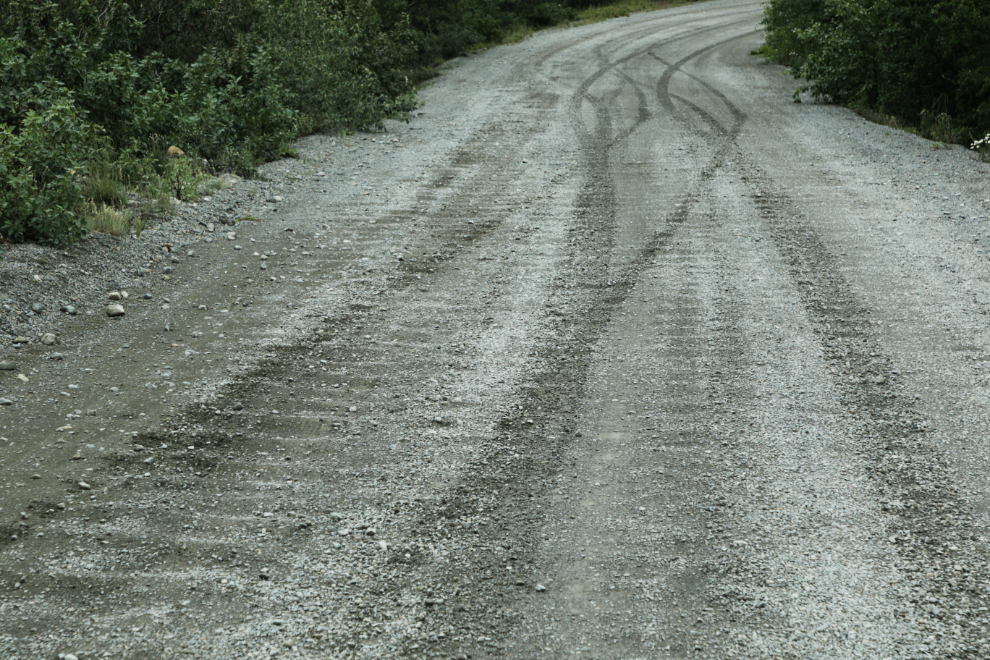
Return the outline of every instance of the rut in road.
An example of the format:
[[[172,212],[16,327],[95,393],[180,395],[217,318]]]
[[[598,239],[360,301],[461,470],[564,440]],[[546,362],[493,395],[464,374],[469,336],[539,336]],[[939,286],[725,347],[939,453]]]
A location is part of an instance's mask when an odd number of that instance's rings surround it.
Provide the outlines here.
[[[240,230],[272,254],[264,279],[239,271],[245,258],[218,245],[197,247],[207,264],[172,291],[173,309],[152,311],[123,330],[98,330],[95,319],[65,335],[70,369],[91,368],[79,407],[100,406],[100,415],[73,420],[74,431],[107,447],[48,443],[59,477],[3,491],[0,584],[16,585],[0,602],[0,656],[27,659],[72,651],[81,657],[586,658],[987,658],[986,548],[975,494],[954,483],[961,466],[951,447],[935,442],[929,410],[906,389],[930,381],[903,368],[909,345],[891,329],[898,321],[871,299],[842,243],[856,233],[826,210],[865,214],[868,198],[855,181],[837,185],[842,159],[808,162],[779,155],[799,150],[813,121],[838,124],[828,109],[794,110],[778,69],[762,66],[748,54],[760,42],[756,2],[711,2],[548,35],[466,60],[423,92],[425,116],[389,130],[416,142],[397,162],[361,151],[368,190],[338,186],[330,196],[299,189],[277,216]],[[41,400],[5,432],[20,444],[54,413]],[[319,137],[303,142],[293,174],[336,157]],[[180,403],[143,383],[162,364],[186,388]],[[58,392],[62,372],[47,374],[39,353],[31,387]],[[258,298],[250,309],[217,311],[232,298],[228,283]],[[192,332],[171,346],[153,328],[167,322]],[[134,335],[135,357],[111,354],[106,345]],[[13,472],[35,468],[12,451],[4,457]],[[113,399],[101,390],[122,381]]]

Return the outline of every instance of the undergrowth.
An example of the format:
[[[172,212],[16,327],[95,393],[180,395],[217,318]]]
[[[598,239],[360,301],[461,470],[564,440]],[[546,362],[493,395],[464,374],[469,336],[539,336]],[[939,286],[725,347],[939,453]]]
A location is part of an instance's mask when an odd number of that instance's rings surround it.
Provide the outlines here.
[[[769,0],[764,7],[765,43],[756,53],[790,67],[794,76],[808,82],[797,91],[809,91],[817,98],[849,106],[865,117],[884,124],[912,131],[939,144],[969,144],[990,130],[990,42],[985,36],[990,30],[990,5],[982,0],[811,0]]]

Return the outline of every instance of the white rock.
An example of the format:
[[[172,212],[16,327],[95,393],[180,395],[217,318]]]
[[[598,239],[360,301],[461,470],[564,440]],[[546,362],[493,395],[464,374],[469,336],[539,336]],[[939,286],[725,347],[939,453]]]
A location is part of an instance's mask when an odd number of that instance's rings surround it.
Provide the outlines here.
[[[47,333],[41,336],[41,342],[45,345],[52,345],[56,343],[56,335],[52,333]]]
[[[106,308],[106,312],[107,316],[112,317],[117,317],[125,315],[125,311],[123,305],[108,305]]]
[[[81,481],[77,483],[82,490],[91,490],[91,486],[87,483],[83,481]]]
[[[114,292],[110,292],[108,296],[109,300],[116,301],[122,300],[123,297],[121,293],[117,291],[112,291]]]

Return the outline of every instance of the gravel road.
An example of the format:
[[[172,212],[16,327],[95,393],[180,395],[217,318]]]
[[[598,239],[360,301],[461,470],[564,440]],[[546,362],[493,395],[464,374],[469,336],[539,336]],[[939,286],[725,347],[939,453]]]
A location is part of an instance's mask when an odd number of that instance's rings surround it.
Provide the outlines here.
[[[53,332],[56,341],[0,345],[0,658],[584,658],[702,658],[901,659],[990,657],[988,401],[990,397],[988,166],[969,153],[871,124],[840,108],[790,100],[795,81],[749,53],[760,44],[758,2],[722,0],[554,32],[456,61],[425,91],[414,119],[371,135],[310,137],[299,142],[299,159],[266,165],[262,180],[241,181],[135,239],[95,239],[67,252],[20,246],[4,258],[0,274],[3,327],[11,334]],[[121,318],[104,314],[110,289],[129,289]],[[227,228],[220,221],[247,215],[258,219]],[[33,290],[44,304],[27,316]],[[57,313],[71,299],[79,314]]]

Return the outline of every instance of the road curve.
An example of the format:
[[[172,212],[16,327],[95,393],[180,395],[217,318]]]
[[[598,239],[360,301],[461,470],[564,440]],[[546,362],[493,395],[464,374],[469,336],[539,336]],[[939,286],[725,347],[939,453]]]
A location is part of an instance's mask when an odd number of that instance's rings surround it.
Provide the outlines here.
[[[131,302],[124,319],[79,316],[60,334],[62,361],[40,346],[20,349],[16,372],[0,371],[0,436],[0,657],[13,660],[72,654],[79,658],[890,658],[990,658],[987,567],[988,453],[988,167],[964,152],[870,124],[841,108],[791,101],[792,80],[749,53],[761,43],[759,2],[722,0],[536,35],[526,42],[458,60],[423,93],[420,113],[373,136],[305,138],[297,160],[267,165],[252,222],[239,225],[236,239],[184,247],[167,289],[168,304]]]

